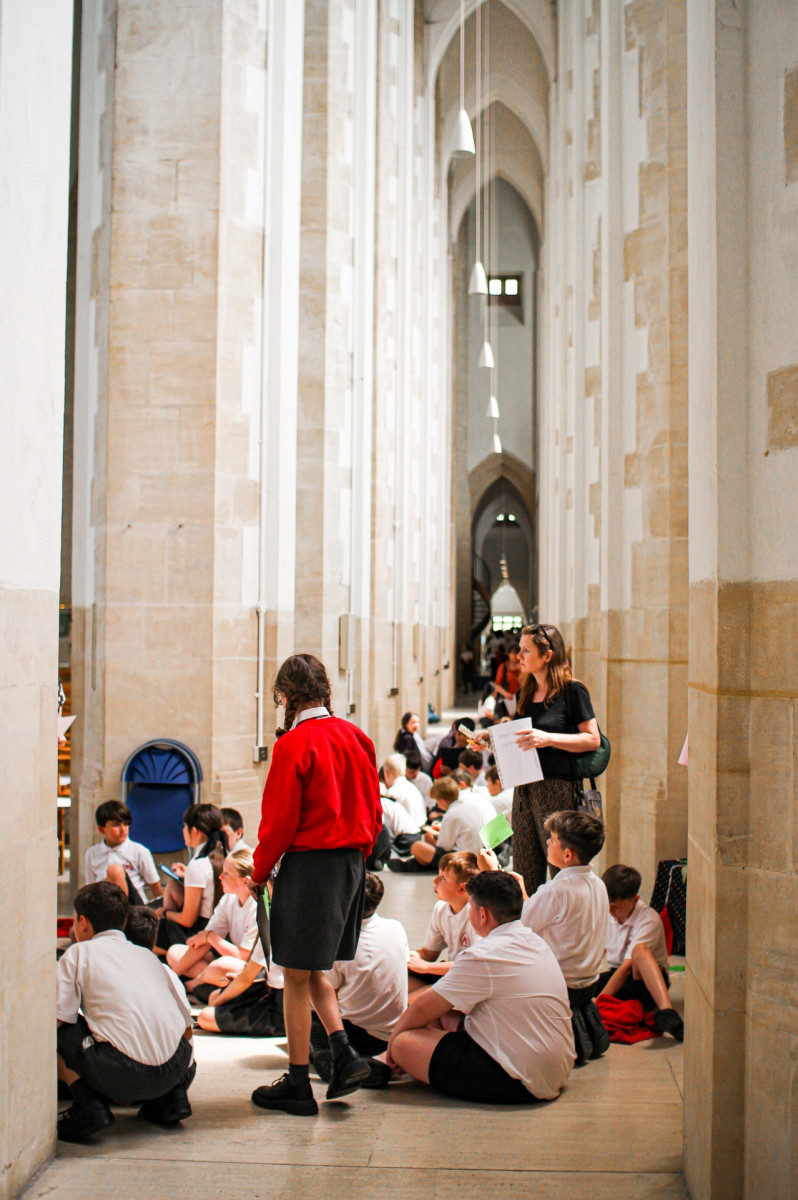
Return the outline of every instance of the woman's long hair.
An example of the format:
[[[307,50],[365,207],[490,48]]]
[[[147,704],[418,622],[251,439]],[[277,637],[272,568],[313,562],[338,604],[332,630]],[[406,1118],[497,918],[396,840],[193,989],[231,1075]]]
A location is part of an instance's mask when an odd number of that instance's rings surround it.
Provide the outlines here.
[[[183,814],[183,823],[190,829],[197,829],[206,835],[206,841],[197,850],[196,858],[206,857],[210,859],[214,876],[214,907],[217,905],[223,893],[220,880],[224,859],[230,850],[226,834],[222,831],[223,817],[221,810],[213,804],[203,803],[190,806]]]
[[[542,653],[552,651],[552,656],[547,665],[547,688],[544,704],[547,708],[573,678],[570,665],[567,659],[564,641],[559,631],[555,626],[538,624],[524,627],[520,635],[529,637]],[[526,715],[530,709],[536,686],[534,675],[524,673],[522,678],[517,707],[518,715]]]
[[[275,705],[279,704],[279,695],[283,694],[286,700],[284,728],[277,735],[290,731],[299,708],[310,706],[325,706],[331,713],[331,686],[325,667],[318,658],[309,654],[298,654],[290,657],[282,664],[275,678],[273,686],[273,694]]]
[[[402,753],[404,748],[408,747],[408,738],[414,741],[413,737],[407,729],[407,725],[414,714],[411,710],[402,715],[401,720],[400,728],[396,736],[393,746],[395,752]]]

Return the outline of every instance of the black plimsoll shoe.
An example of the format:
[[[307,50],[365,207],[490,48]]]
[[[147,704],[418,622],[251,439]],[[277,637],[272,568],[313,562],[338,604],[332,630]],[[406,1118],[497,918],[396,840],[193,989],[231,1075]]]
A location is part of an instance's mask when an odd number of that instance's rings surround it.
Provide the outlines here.
[[[374,1058],[370,1058],[366,1060],[369,1066],[370,1072],[368,1079],[361,1086],[365,1089],[382,1089],[387,1087],[393,1077],[393,1071],[383,1062]]]
[[[657,1029],[664,1033],[669,1033],[676,1041],[683,1042],[684,1036],[684,1024],[682,1019],[676,1011],[672,1009],[657,1009],[654,1013],[654,1022]]]
[[[85,1103],[75,1103],[59,1117],[57,1125],[57,1136],[59,1140],[71,1143],[82,1143],[94,1134],[110,1127],[115,1123],[115,1119],[106,1101],[99,1096],[95,1096]]]
[[[396,873],[424,873],[430,870],[432,867],[425,866],[418,862],[415,858],[404,859],[393,857],[388,860],[387,865],[389,870]]]
[[[139,1110],[138,1116],[152,1124],[168,1127],[192,1116],[192,1110],[185,1087],[176,1086],[163,1096],[144,1102]]]
[[[318,1106],[309,1084],[305,1087],[298,1087],[290,1082],[289,1076],[287,1072],[272,1084],[259,1087],[253,1091],[251,1098],[254,1104],[264,1109],[284,1111],[293,1115],[309,1116],[318,1114]]]
[[[331,1078],[325,1095],[328,1100],[339,1098],[352,1093],[361,1087],[369,1077],[371,1073],[369,1063],[361,1057],[357,1053],[350,1045],[346,1045],[339,1054],[333,1057]]]

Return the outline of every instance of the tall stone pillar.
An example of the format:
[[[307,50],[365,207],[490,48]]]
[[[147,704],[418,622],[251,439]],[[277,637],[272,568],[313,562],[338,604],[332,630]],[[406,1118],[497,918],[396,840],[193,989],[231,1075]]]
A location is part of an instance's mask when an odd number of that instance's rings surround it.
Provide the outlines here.
[[[3,843],[0,876],[0,951],[4,965],[0,987],[0,1199],[16,1196],[55,1150],[55,1019],[53,1005],[55,970],[58,627],[65,318],[70,139],[70,102],[73,6],[70,0],[1,0],[0,9],[0,208],[4,214],[0,230],[0,358],[2,362],[3,434],[0,444],[0,766],[3,785]]]
[[[76,356],[76,494],[73,577],[75,709],[83,715],[75,756],[79,822],[73,828],[73,862],[79,867],[85,845],[94,838],[93,809],[99,800],[119,795],[120,768],[135,746],[153,737],[173,737],[192,746],[204,767],[206,799],[255,812],[265,768],[253,766],[256,723],[262,339],[266,27],[259,5],[205,2],[189,6],[121,0],[116,5],[84,4]]]
[[[797,1193],[795,1153],[798,958],[794,915],[798,911],[795,726],[798,685],[795,649],[798,624],[798,334],[793,316],[798,277],[794,252],[798,204],[798,30],[793,8],[705,0],[688,6],[688,141],[690,290],[690,478],[689,905],[686,995],[685,1087],[685,1175],[693,1200],[787,1200]]]

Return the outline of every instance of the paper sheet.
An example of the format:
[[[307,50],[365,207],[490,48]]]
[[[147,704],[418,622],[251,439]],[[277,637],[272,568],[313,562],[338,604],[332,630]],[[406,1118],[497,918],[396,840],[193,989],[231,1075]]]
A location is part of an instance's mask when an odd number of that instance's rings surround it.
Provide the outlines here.
[[[67,717],[59,716],[58,719],[58,737],[61,738],[65,737],[66,733],[69,729],[76,718],[76,715],[66,716]]]
[[[500,813],[490,821],[486,823],[479,832],[480,839],[487,849],[494,849],[512,836],[512,828],[504,814]]]
[[[493,726],[490,731],[498,772],[504,789],[542,780],[543,776],[538,754],[536,749],[522,750],[518,745],[516,739],[519,733],[532,731],[532,718],[522,718]]]

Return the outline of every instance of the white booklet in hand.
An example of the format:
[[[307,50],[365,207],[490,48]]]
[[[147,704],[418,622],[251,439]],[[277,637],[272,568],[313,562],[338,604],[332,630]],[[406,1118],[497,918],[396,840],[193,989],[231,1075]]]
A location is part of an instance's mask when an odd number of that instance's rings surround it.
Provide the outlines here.
[[[520,733],[530,732],[533,726],[531,718],[522,718],[492,726],[490,732],[496,764],[503,789],[510,788],[542,780],[543,776],[538,754],[536,749],[524,750],[518,746],[516,739]]]

